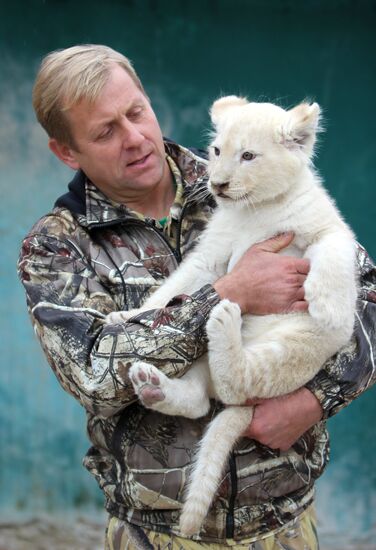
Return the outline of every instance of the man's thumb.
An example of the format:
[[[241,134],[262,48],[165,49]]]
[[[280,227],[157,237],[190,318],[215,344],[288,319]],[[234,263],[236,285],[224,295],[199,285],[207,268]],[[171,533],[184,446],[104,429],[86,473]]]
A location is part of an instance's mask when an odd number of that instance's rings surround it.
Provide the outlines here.
[[[294,237],[294,233],[290,230],[289,232],[281,233],[274,236],[260,243],[261,246],[264,251],[276,253],[285,248],[291,243]]]

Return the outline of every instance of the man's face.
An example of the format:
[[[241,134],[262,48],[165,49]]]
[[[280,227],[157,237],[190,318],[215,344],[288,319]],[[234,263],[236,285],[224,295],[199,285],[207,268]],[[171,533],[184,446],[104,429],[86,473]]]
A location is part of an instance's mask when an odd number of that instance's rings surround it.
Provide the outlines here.
[[[97,100],[93,103],[83,100],[71,108],[67,113],[76,148],[66,147],[64,155],[57,155],[73,169],[81,168],[91,181],[112,199],[123,202],[127,199],[139,198],[151,191],[168,176],[162,134],[157,120],[148,100],[124,69],[115,64],[111,70],[109,78]],[[56,154],[56,141],[50,139],[50,147]]]

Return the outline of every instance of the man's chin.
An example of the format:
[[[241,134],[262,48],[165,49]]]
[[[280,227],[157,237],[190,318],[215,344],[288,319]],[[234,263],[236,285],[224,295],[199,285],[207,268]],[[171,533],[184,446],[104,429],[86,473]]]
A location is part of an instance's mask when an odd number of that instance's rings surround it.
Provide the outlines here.
[[[138,188],[152,188],[163,182],[164,180],[165,171],[163,165],[153,162],[147,162],[143,165],[134,167],[131,166],[131,170],[127,165],[124,175],[124,185],[127,186],[127,181],[129,187]]]

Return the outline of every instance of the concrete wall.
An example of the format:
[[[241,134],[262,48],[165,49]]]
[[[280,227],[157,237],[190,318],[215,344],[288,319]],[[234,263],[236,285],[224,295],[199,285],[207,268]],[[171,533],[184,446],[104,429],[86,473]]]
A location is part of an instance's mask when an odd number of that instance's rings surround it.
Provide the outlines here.
[[[1,278],[0,463],[0,515],[16,517],[23,512],[74,510],[86,511],[101,507],[102,498],[93,481],[80,464],[87,445],[84,412],[71,398],[63,393],[49,369],[35,340],[26,313],[23,292],[16,278],[15,266],[20,240],[35,220],[49,209],[58,195],[62,193],[71,174],[53,158],[46,148],[46,137],[35,121],[30,102],[32,81],[40,58],[50,50],[84,42],[105,43],[126,53],[134,62],[157,111],[166,135],[187,145],[205,145],[208,122],[207,110],[213,99],[221,93],[242,93],[254,99],[278,100],[283,106],[289,106],[307,97],[316,99],[324,109],[326,133],[322,138],[317,165],[328,187],[363,244],[376,257],[374,236],[376,152],[374,98],[376,77],[374,67],[376,5],[374,1],[353,1],[211,0],[101,1],[41,0],[7,2],[0,0],[0,178],[1,200],[0,233],[2,244]],[[376,411],[374,389],[329,422],[332,439],[332,463],[318,486],[320,530],[323,535],[338,540],[352,536],[365,540],[375,534],[375,512],[376,496],[374,419]]]

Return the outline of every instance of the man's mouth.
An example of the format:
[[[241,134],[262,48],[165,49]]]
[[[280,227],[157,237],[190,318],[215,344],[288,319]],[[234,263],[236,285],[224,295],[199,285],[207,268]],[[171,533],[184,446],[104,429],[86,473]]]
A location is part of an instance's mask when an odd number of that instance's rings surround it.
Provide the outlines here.
[[[147,160],[151,154],[152,153],[149,153],[132,161],[127,163],[127,166],[138,166],[144,164]]]

